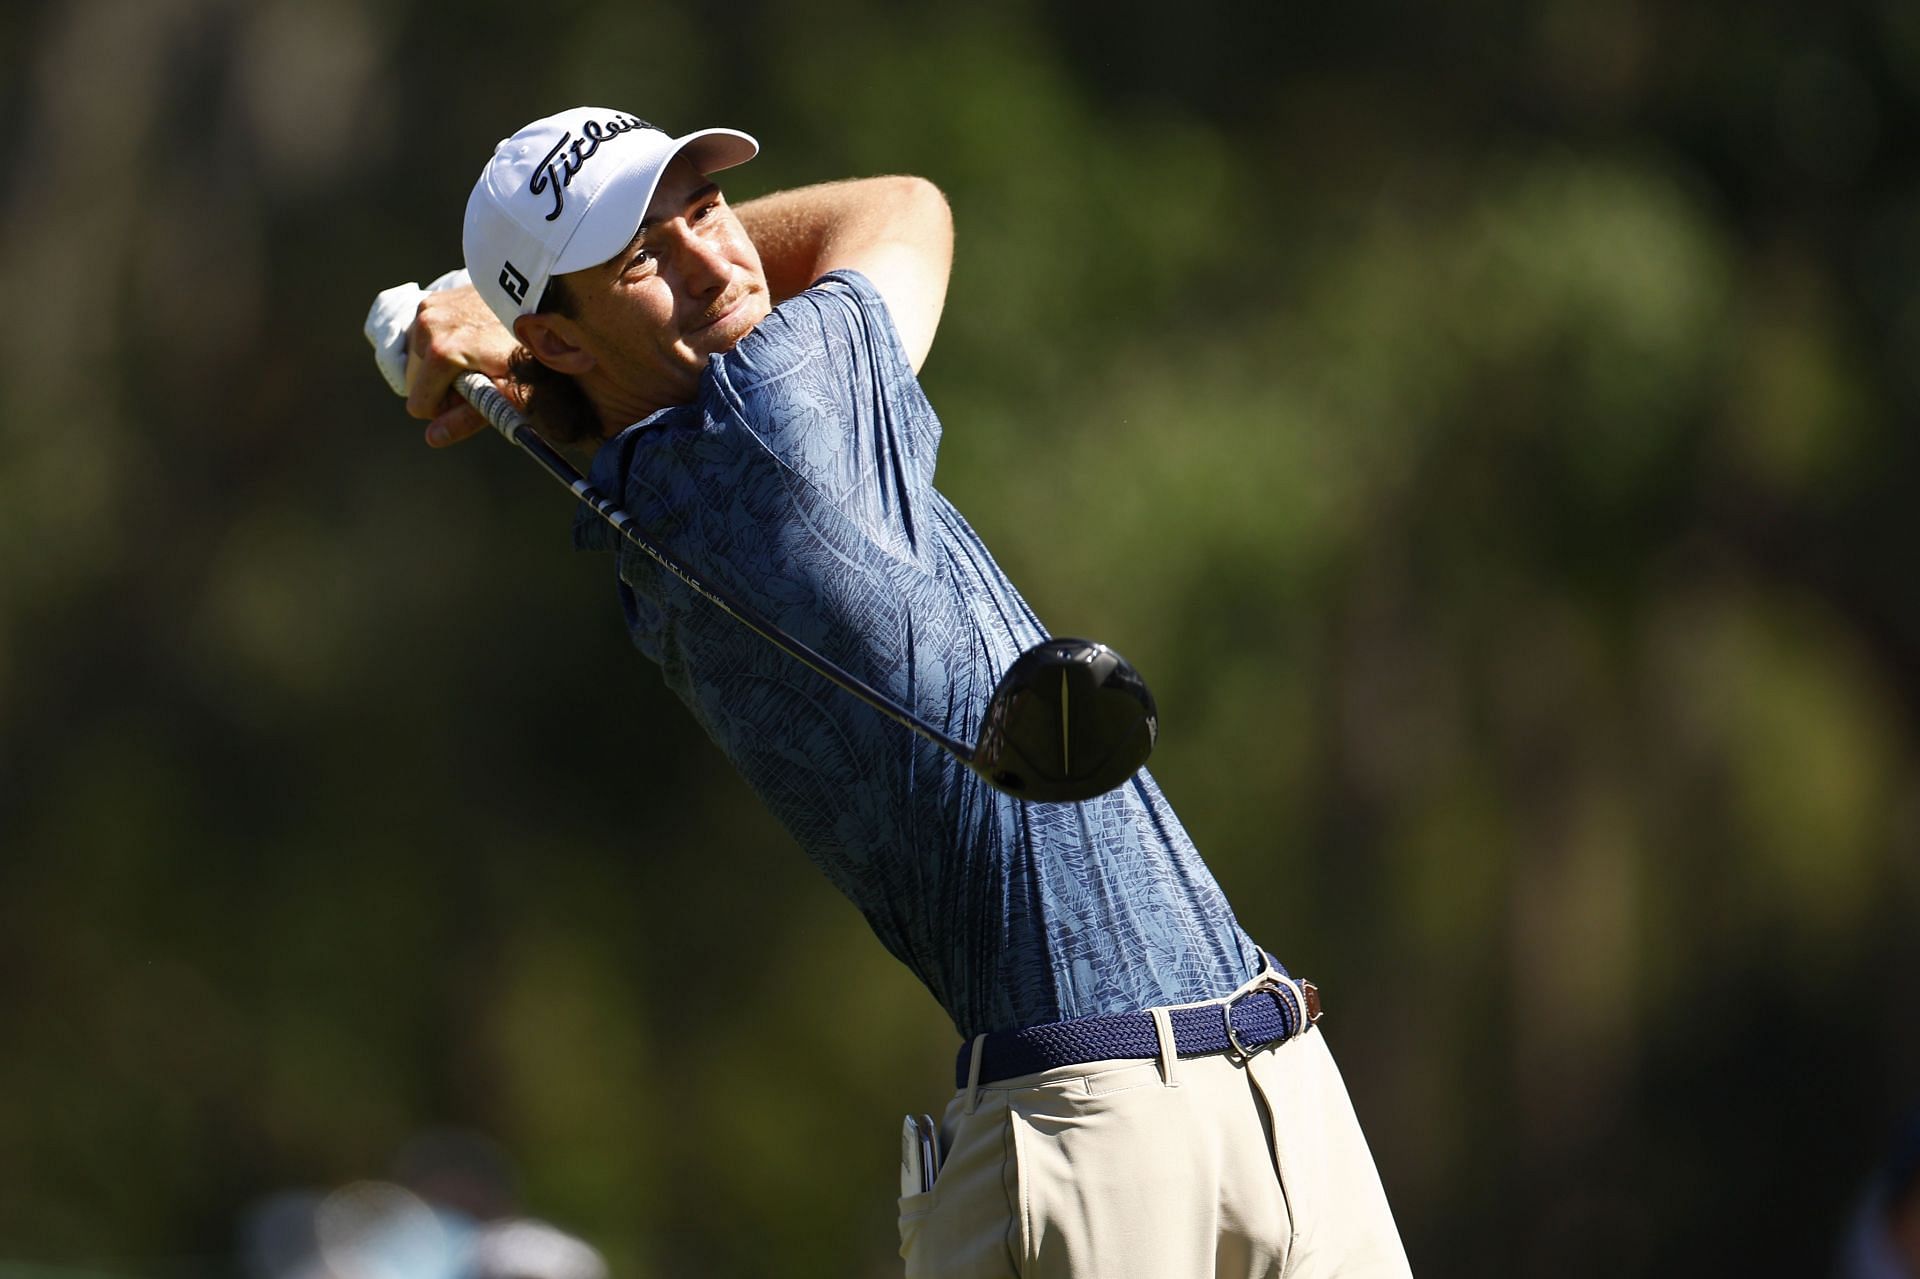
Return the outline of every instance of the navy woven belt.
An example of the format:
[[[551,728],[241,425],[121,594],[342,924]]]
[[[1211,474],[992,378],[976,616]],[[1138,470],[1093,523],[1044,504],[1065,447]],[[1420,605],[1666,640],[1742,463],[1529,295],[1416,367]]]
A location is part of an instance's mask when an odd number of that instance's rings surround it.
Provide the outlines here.
[[[984,1084],[1064,1066],[1112,1059],[1157,1058],[1161,1050],[1152,1014],[1142,1012],[1080,1019],[988,1034],[980,1048],[983,1056],[979,1079]],[[1281,982],[1260,986],[1230,1001],[1168,1010],[1177,1054],[1182,1058],[1231,1052],[1243,1060],[1261,1049],[1286,1040],[1321,1019],[1318,989],[1309,981],[1298,982],[1306,1007],[1299,1007],[1294,990]],[[972,1042],[962,1045],[956,1062],[956,1088],[968,1087]]]

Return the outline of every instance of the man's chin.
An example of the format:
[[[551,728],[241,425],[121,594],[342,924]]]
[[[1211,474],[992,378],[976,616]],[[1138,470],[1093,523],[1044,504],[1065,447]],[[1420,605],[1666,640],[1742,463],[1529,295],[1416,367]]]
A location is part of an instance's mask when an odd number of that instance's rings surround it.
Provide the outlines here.
[[[700,331],[698,335],[699,345],[709,353],[723,353],[729,351],[755,329],[771,312],[765,293],[755,293],[745,298],[734,308]]]

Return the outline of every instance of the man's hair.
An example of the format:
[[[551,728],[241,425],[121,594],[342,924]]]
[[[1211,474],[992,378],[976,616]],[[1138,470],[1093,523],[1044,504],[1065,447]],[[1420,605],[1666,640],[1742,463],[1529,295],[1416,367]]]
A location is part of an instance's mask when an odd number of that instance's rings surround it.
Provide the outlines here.
[[[571,445],[599,438],[604,431],[598,413],[573,377],[547,367],[523,344],[509,357],[508,376],[519,388],[524,409],[541,435],[556,445]],[[555,276],[550,279],[535,312],[575,318],[574,301],[562,278]]]

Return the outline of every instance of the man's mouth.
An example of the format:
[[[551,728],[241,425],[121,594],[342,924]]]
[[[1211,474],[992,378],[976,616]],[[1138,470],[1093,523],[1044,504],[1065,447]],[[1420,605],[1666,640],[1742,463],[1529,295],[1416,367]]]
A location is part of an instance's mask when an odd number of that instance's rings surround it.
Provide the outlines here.
[[[752,290],[748,288],[743,290],[730,300],[710,309],[700,323],[695,327],[694,332],[704,332],[730,317],[741,308],[752,295]]]

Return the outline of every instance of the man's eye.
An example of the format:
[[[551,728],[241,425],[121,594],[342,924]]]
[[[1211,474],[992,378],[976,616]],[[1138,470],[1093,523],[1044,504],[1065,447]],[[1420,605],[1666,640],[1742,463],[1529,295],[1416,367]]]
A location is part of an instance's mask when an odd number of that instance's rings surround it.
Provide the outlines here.
[[[628,263],[629,269],[636,269],[649,265],[653,262],[653,256],[649,250],[642,249],[633,254]]]

